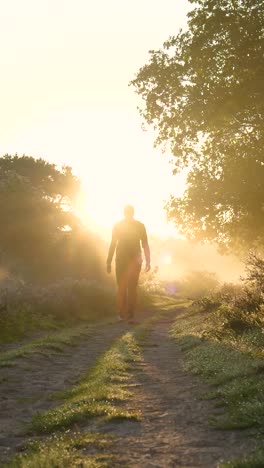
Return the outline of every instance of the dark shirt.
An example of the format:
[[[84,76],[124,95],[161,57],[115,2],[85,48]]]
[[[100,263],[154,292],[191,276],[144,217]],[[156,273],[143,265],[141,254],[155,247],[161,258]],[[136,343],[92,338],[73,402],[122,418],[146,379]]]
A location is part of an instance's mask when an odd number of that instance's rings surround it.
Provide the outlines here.
[[[116,261],[129,261],[135,258],[141,259],[141,246],[143,247],[146,260],[146,262],[150,262],[150,258],[148,242],[146,230],[144,224],[140,222],[133,219],[129,220],[125,219],[113,226],[112,239],[109,250],[107,261],[107,263],[111,263],[115,249],[116,251]]]

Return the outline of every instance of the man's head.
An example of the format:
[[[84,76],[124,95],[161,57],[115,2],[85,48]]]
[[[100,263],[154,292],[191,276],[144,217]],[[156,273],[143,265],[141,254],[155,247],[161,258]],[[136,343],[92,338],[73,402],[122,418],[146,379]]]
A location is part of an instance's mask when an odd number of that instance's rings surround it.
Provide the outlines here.
[[[133,219],[134,215],[134,209],[132,205],[126,205],[124,208],[124,213],[125,219],[129,220],[132,219]]]

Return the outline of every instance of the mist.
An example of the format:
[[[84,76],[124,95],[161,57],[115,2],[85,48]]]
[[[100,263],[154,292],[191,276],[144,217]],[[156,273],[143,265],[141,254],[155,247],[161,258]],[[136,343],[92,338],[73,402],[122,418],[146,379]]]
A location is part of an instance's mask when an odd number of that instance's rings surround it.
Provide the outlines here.
[[[193,243],[183,239],[178,239],[171,237],[165,240],[155,237],[150,237],[150,244],[152,255],[152,268],[158,267],[158,274],[161,280],[166,281],[174,281],[186,276],[188,273],[193,272],[205,271],[216,274],[217,279],[221,282],[237,282],[244,270],[244,264],[241,259],[234,255],[222,255],[217,251],[217,247],[211,244],[203,244]]]

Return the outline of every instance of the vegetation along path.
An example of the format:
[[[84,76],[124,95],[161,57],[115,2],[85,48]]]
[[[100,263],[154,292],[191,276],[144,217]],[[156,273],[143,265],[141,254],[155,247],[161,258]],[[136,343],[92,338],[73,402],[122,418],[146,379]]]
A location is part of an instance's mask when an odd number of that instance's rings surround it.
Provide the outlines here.
[[[12,346],[12,350],[3,352],[0,357],[0,464],[7,460],[14,451],[22,449],[24,443],[27,438],[26,429],[35,414],[56,405],[56,400],[52,400],[53,395],[64,390],[72,385],[94,362],[101,353],[105,351],[112,341],[123,332],[116,323],[101,324],[98,328],[94,326],[83,326],[50,335],[46,337],[24,345],[16,347]]]
[[[250,444],[245,431],[216,430],[208,422],[223,411],[212,401],[204,400],[203,395],[211,389],[185,370],[182,351],[175,341],[169,338],[169,330],[182,310],[182,305],[164,301],[156,304],[155,314],[150,314],[140,326],[130,327],[121,323],[112,323],[96,329],[85,329],[81,340],[71,339],[67,346],[54,346],[55,353],[47,352],[48,346],[14,360],[14,366],[8,367],[8,360],[2,361],[5,365],[1,385],[0,455],[2,464],[7,463],[14,467],[126,467],[218,467],[223,461],[240,457],[249,450]],[[26,446],[27,440],[38,440],[38,445]],[[85,375],[89,367],[95,363],[92,370]],[[15,453],[21,454],[10,462]]]

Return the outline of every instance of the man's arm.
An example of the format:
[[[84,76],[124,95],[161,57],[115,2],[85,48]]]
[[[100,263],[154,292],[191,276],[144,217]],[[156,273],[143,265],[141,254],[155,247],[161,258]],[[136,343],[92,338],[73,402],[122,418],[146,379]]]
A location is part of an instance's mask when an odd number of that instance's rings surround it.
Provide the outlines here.
[[[148,242],[148,239],[145,226],[143,224],[142,236],[141,241],[144,252],[145,259],[146,265],[145,269],[147,272],[151,269],[150,260],[150,250]]]
[[[116,226],[114,226],[112,233],[112,237],[111,242],[109,248],[106,264],[107,266],[107,272],[110,273],[111,273],[111,265],[113,257],[116,247],[117,243],[117,239]]]

